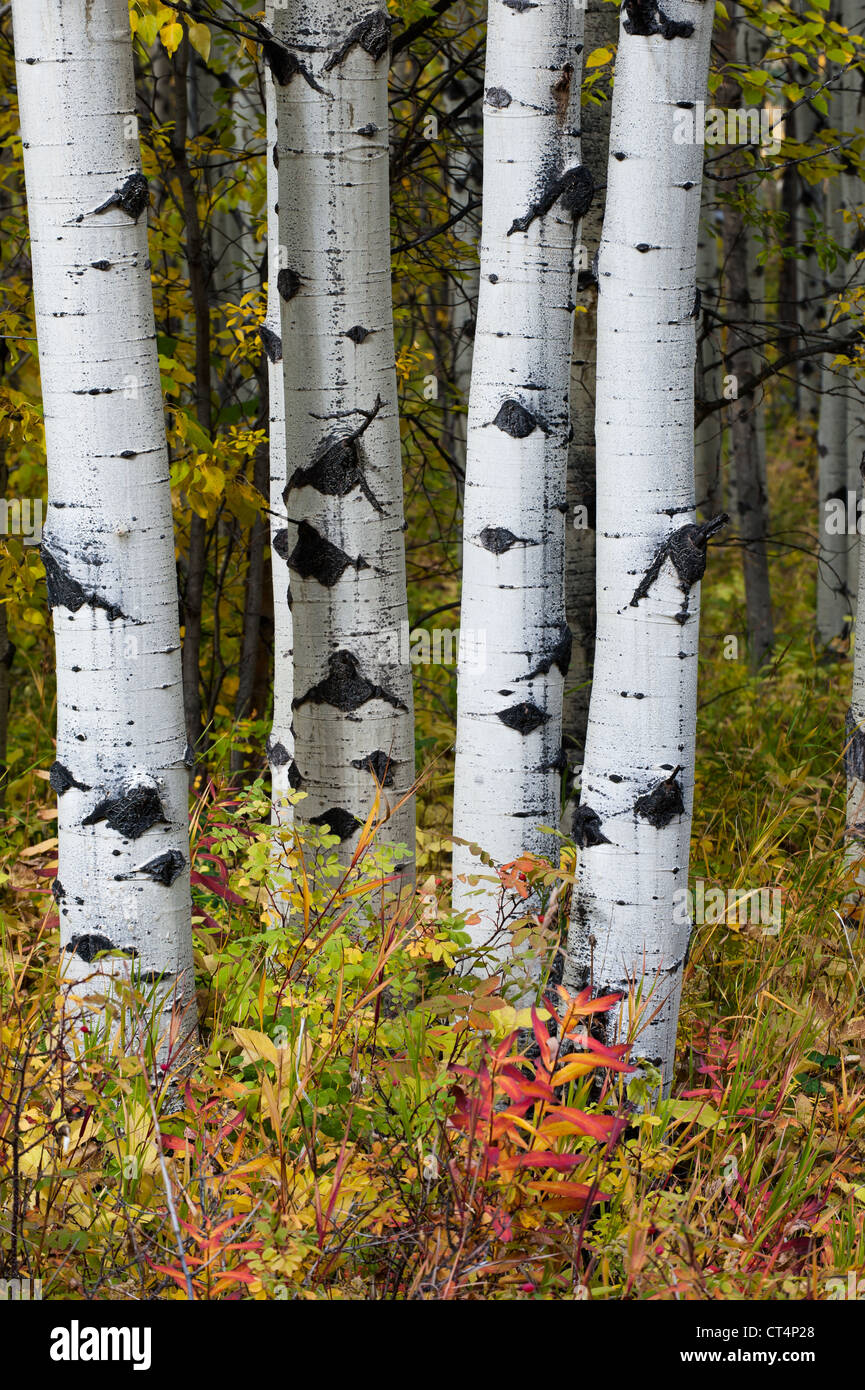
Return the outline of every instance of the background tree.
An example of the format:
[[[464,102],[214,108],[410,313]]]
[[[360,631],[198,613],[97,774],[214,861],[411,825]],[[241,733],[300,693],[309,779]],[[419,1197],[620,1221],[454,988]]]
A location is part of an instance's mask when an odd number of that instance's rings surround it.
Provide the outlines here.
[[[499,924],[497,883],[480,896],[472,882],[472,843],[481,844],[499,865],[548,846],[549,827],[557,822],[562,762],[562,696],[572,642],[565,618],[564,546],[575,247],[580,219],[590,206],[592,178],[580,163],[578,123],[582,41],[581,13],[567,0],[549,0],[527,10],[495,5],[489,12],[484,107],[484,193],[479,300],[469,410],[464,529],[460,671],[454,799],[454,905],[481,913],[474,935],[485,941]],[[482,637],[483,659],[474,644]]]
[[[62,7],[15,1],[14,24],[48,468],[48,510],[41,548],[55,633],[57,669],[57,748],[49,779],[58,797],[58,871],[53,888],[70,979],[129,974],[155,989],[163,1011],[157,1019],[163,1060],[175,1053],[196,1025],[190,920],[188,810],[171,506],[147,247],[148,186],[140,167],[127,0],[73,0]]]

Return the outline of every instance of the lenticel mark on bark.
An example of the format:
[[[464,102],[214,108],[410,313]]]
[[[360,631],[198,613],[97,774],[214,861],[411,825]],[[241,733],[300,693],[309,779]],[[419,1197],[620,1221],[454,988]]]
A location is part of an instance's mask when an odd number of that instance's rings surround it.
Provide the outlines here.
[[[305,703],[328,704],[345,713],[352,712],[373,699],[380,699],[394,708],[405,711],[407,707],[403,702],[382,686],[370,681],[361,673],[357,656],[346,650],[340,650],[330,656],[328,664],[328,675],[309,689],[306,694],[293,700],[292,708],[301,708]]]
[[[122,795],[102,800],[82,822],[83,826],[93,825],[104,821],[112,829],[125,838],[135,840],[158,823],[168,824],[158,793],[153,787],[139,786]]]
[[[298,524],[298,539],[295,548],[287,557],[287,564],[303,578],[315,578],[323,587],[332,588],[340,579],[347,568],[353,567],[357,572],[371,567],[361,555],[353,560],[349,555],[322,536],[310,523],[303,520]]]

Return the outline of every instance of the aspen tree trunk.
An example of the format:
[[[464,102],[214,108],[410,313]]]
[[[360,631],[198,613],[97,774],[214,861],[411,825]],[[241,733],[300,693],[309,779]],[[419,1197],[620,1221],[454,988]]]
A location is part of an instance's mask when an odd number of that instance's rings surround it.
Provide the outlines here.
[[[759,398],[754,395],[733,398],[729,407],[731,460],[735,475],[735,504],[734,523],[740,540],[745,589],[749,667],[756,673],[770,656],[774,640],[767,548],[768,525],[766,492],[761,462],[758,420]],[[754,373],[755,363],[753,348],[755,307],[751,292],[756,282],[755,261],[750,245],[749,230],[739,204],[730,202],[723,208],[723,238],[725,307],[729,325],[727,330],[725,368],[740,384]],[[729,60],[746,61],[746,25],[741,18],[722,33],[720,47]],[[743,90],[733,76],[728,75],[724,84],[724,102],[732,109],[740,108]],[[724,164],[728,173],[743,172],[748,166],[736,152]]]
[[[854,664],[851,701],[846,717],[844,756],[847,785],[847,860],[854,872],[861,892],[865,891],[865,874],[862,861],[865,857],[865,642],[857,625],[854,646]],[[858,583],[859,611],[865,611],[865,548],[859,544],[858,551],[859,570]],[[865,470],[861,476],[865,482]]]
[[[850,613],[847,567],[848,538],[845,529],[836,524],[832,501],[847,500],[847,421],[845,381],[841,372],[832,367],[833,353],[823,355],[820,368],[820,391],[818,423],[818,540],[817,593],[817,630],[820,641],[826,646],[847,631]],[[826,272],[823,297],[824,315],[830,328],[837,313],[835,298],[843,283],[844,263],[839,259],[836,266]],[[828,181],[825,197],[827,224],[834,238],[842,239],[839,177]],[[841,115],[837,96],[830,99],[829,123],[836,126]]]
[[[55,886],[66,975],[74,982],[97,976],[106,983],[132,973],[156,997],[160,1060],[167,1065],[195,1031],[195,1007],[190,916],[187,780],[171,501],[147,247],[147,185],[140,171],[128,0],[15,0],[13,15],[48,465],[48,506],[42,546],[57,654],[57,750],[50,781],[58,795],[59,868]]]
[[[712,312],[717,313],[719,305],[719,269],[718,246],[714,216],[703,213],[698,234],[697,277],[702,319],[698,319],[698,337],[696,387],[698,399],[719,399],[722,390],[721,349],[718,331],[711,318]],[[720,412],[714,412],[701,421],[695,431],[695,484],[697,509],[708,515],[716,515],[722,507],[722,458],[723,426]]]
[[[266,75],[267,171],[267,308],[260,334],[268,363],[270,535],[274,633],[273,717],[267,748],[272,792],[272,822],[287,829],[294,819],[288,793],[298,787],[298,776],[294,758],[294,734],[292,722],[293,676],[293,625],[290,605],[286,510],[283,495],[287,483],[281,304],[277,286],[280,262],[277,114],[278,88],[270,67]],[[272,33],[276,30],[276,15],[272,3],[265,14]]]
[[[699,590],[712,523],[694,526],[694,399],[696,260],[703,150],[692,129],[675,139],[676,113],[706,98],[713,6],[705,0],[670,0],[664,15],[650,0],[623,7],[616,66],[604,226],[598,261],[597,462],[597,641],[581,797],[574,828],[579,848],[564,984],[626,994],[619,1022],[607,1024],[607,1038],[629,1032],[627,997],[633,981],[644,992],[636,1053],[659,1067],[665,1089],[671,1084],[682,971],[691,926],[686,902],[695,743]]]
[[[589,104],[582,109],[581,132],[581,155],[598,190],[582,222],[578,260],[571,389],[571,416],[573,435],[568,456],[565,574],[567,620],[573,635],[572,661],[565,684],[563,714],[564,745],[571,775],[570,796],[576,796],[585,743],[595,639],[595,386],[597,315],[597,284],[593,267],[600,240],[604,210],[611,104],[609,97],[601,104]],[[617,9],[602,0],[590,0],[585,13],[584,50],[587,55],[601,47],[615,48],[618,25]]]
[[[387,74],[391,20],[385,10],[357,0],[294,0],[272,14],[272,30],[287,48],[266,51],[276,84],[279,175],[279,267],[287,454],[284,498],[285,531],[272,542],[289,569],[294,625],[294,751],[291,775],[306,794],[302,819],[331,828],[348,859],[379,790],[381,812],[390,814],[381,838],[408,847],[407,875],[414,851],[414,758],[411,674],[408,650],[401,465],[390,282]]]
[[[579,220],[589,206],[592,179],[579,161],[582,13],[568,0],[541,0],[530,9],[495,3],[489,8],[484,113],[484,167],[480,289],[469,407],[454,810],[454,837],[482,847],[500,865],[526,852],[554,853],[556,842],[537,827],[557,824],[562,750],[562,696],[571,645],[564,600],[564,545],[575,246]],[[473,940],[485,945],[501,922],[499,885],[486,880],[479,893],[468,879],[479,867],[467,844],[455,844],[453,901],[457,910],[474,910]],[[477,652],[481,636],[485,661],[471,661],[466,639]],[[505,900],[504,914],[520,907]]]
[[[465,470],[467,418],[477,306],[479,274],[476,250],[480,225],[480,210],[476,209],[454,225],[453,235],[473,249],[463,260],[453,267],[448,284],[449,319],[448,332],[451,342],[451,377],[447,384],[450,407],[446,419],[446,447],[460,469]],[[454,144],[448,155],[448,192],[451,216],[462,206],[468,206],[480,197],[482,174],[481,104],[479,98],[455,121]],[[470,71],[467,76],[453,82],[445,91],[446,107],[453,108],[462,102],[475,78]]]

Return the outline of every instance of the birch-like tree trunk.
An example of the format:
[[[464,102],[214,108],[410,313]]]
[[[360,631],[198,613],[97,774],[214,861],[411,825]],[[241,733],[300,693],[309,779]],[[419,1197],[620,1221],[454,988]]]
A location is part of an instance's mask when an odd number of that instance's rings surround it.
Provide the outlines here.
[[[564,543],[574,289],[574,252],[580,217],[589,209],[592,179],[579,161],[582,13],[568,0],[539,0],[533,7],[496,2],[489,7],[484,112],[484,166],[480,288],[469,406],[454,814],[454,849],[454,907],[475,911],[474,940],[486,944],[500,921],[498,881],[476,888],[467,880],[479,867],[468,845],[479,844],[500,865],[526,852],[552,853],[557,842],[538,828],[557,824],[562,769],[562,694],[572,643],[565,616]],[[485,661],[471,660],[470,652],[485,651]]]
[[[614,88],[605,220],[598,261],[597,460],[597,641],[581,798],[574,827],[579,848],[564,984],[625,993],[620,1019],[607,1024],[607,1037],[628,1033],[628,991],[643,990],[636,1053],[660,1068],[665,1088],[671,1083],[682,972],[690,928],[687,886],[695,742],[699,595],[711,522],[697,528],[694,519],[694,388],[697,239],[703,150],[680,113],[706,98],[713,7],[708,0],[670,0],[663,14],[651,0],[629,2],[622,9]]]
[[[584,106],[581,121],[581,156],[598,190],[581,224],[577,271],[571,392],[572,439],[568,459],[565,573],[567,620],[573,635],[572,661],[565,684],[563,715],[564,745],[571,775],[571,794],[576,800],[586,734],[595,638],[595,384],[597,320],[597,287],[593,262],[599,246],[604,211],[611,105],[609,98],[602,103]],[[618,24],[618,11],[604,0],[589,0],[585,13],[584,36],[585,53],[615,46]]]
[[[160,1058],[171,1062],[196,1027],[190,912],[187,780],[172,512],[147,247],[147,185],[140,169],[128,0],[14,0],[13,17],[48,466],[48,506],[42,546],[57,655],[57,748],[50,781],[58,796],[59,867],[55,886],[66,975],[75,983],[96,976],[106,984],[132,973],[155,998]]]
[[[288,566],[294,627],[294,754],[287,773],[306,794],[301,818],[331,828],[348,858],[379,790],[381,811],[390,815],[381,838],[409,847],[409,866],[414,850],[414,758],[411,674],[408,651],[401,464],[390,281],[387,74],[391,20],[385,10],[357,0],[290,0],[284,9],[273,7],[272,31],[284,47],[265,49],[275,81],[279,172],[279,266],[287,455],[283,498],[285,529],[273,539],[274,549]],[[285,661],[284,641],[279,642],[276,665]]]
[[[817,579],[817,633],[825,647],[848,630],[850,611],[847,563],[848,539],[845,528],[837,525],[836,507],[838,499],[847,500],[847,402],[843,375],[832,366],[833,355],[830,350],[821,360],[817,447],[818,457],[818,552]],[[826,271],[823,296],[824,314],[831,333],[833,320],[837,316],[836,297],[843,282],[844,264],[840,257],[837,264]],[[828,182],[825,198],[827,224],[832,235],[840,241],[842,236],[839,180],[837,176]],[[839,111],[838,98],[831,98],[830,123]]]
[[[722,387],[722,356],[718,330],[713,320],[719,309],[719,270],[718,241],[713,213],[704,207],[698,234],[697,280],[700,296],[701,316],[698,320],[698,335],[696,385],[698,399],[712,400],[720,398]],[[702,420],[695,430],[695,490],[697,510],[711,517],[721,509],[723,424],[720,413],[715,411]]]
[[[287,520],[283,495],[287,483],[281,304],[277,286],[280,263],[277,110],[277,83],[269,66],[266,76],[267,172],[267,298],[266,319],[259,332],[268,362],[270,531],[274,626],[273,718],[267,750],[271,776],[273,824],[284,827],[291,826],[293,815],[289,793],[297,788],[298,779],[294,756],[294,734],[292,721],[293,677],[293,625],[290,604],[290,576],[287,563]],[[267,24],[274,33],[278,25],[278,13],[271,2],[266,12]],[[277,854],[277,865],[283,856]]]

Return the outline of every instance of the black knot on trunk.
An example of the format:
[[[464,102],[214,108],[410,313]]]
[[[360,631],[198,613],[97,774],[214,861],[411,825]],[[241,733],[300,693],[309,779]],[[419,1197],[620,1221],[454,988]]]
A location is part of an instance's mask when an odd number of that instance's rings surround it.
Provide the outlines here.
[[[687,597],[692,586],[701,580],[705,572],[708,540],[729,522],[729,516],[725,513],[698,525],[689,523],[672,533],[659,549],[630,601],[630,606],[637,606],[641,599],[647,596],[652,585],[656,581],[666,559],[670,559],[677,573],[680,587],[686,596],[682,611],[687,612]]]
[[[585,848],[611,842],[601,831],[602,822],[598,813],[587,805],[579,805],[574,812],[572,830],[576,844],[581,848]]]
[[[685,810],[681,785],[677,780],[678,774],[682,771],[682,767],[676,767],[669,777],[661,782],[650,791],[636,800],[634,808],[636,814],[645,819],[657,829],[662,829]]]
[[[861,722],[851,707],[847,712],[845,724],[845,743],[844,756],[845,774],[848,781],[860,781],[865,782],[865,732],[861,726]]]
[[[658,0],[624,0],[624,7],[628,17],[624,24],[625,33],[635,36],[651,36],[659,34],[669,41],[675,38],[686,38],[693,35],[695,25],[688,21],[677,21],[669,19],[660,7]]]
[[[298,539],[294,549],[287,558],[288,565],[304,578],[314,578],[325,587],[333,587],[339,580],[347,568],[351,567],[359,572],[370,567],[362,555],[354,559],[324,537],[309,523],[303,520],[298,524]]]
[[[487,104],[497,109],[505,109],[511,104],[512,98],[510,93],[505,89],[501,87],[491,87],[486,90],[485,97]]]
[[[510,398],[504,401],[498,411],[493,423],[498,428],[513,438],[522,439],[528,437],[537,426],[537,418],[517,400]]]
[[[85,791],[91,790],[90,786],[77,780],[69,770],[59,761],[55,761],[49,772],[49,783],[57,795],[61,796],[72,787]]]
[[[310,688],[307,693],[293,701],[293,708],[298,708],[307,703],[328,704],[346,713],[351,713],[373,699],[380,699],[394,708],[405,711],[407,707],[400,699],[380,685],[369,680],[361,673],[358,658],[348,650],[339,650],[329,657],[327,677]]]
[[[186,864],[185,858],[181,852],[175,849],[171,849],[156,857],[124,877],[128,878],[141,874],[166,887],[170,887],[182,873]]]
[[[277,289],[280,296],[285,302],[289,302],[300,290],[302,283],[301,278],[297,272],[290,268],[283,268],[277,274]]]
[[[295,75],[300,75],[313,90],[323,94],[323,89],[314,79],[307,69],[296,56],[281,44],[270,38],[262,42],[262,55],[273,76],[275,82],[282,87],[287,86]]]
[[[343,808],[335,807],[319,815],[310,818],[310,824],[328,828],[330,832],[338,837],[341,843],[352,837],[362,827],[362,822]]]
[[[282,338],[263,323],[258,330],[262,346],[270,362],[276,364],[282,360]]]
[[[343,334],[357,345],[361,344],[370,336],[373,331],[360,325],[354,325]]]
[[[378,750],[360,759],[352,760],[351,766],[359,770],[365,770],[371,773],[381,787],[392,787],[394,783],[394,766],[389,755],[382,750]]]
[[[135,957],[139,954],[134,947],[116,947],[106,936],[96,933],[74,935],[64,949],[66,953],[76,954],[86,963],[92,963],[99,954],[107,952]]]
[[[43,539],[40,549],[40,555],[45,569],[47,594],[49,608],[64,607],[71,612],[77,612],[85,606],[104,611],[111,622],[128,617],[119,607],[103,596],[86,588],[77,580],[70,575],[58,557],[51,551]]]
[[[541,675],[545,675],[549,673],[553,665],[557,666],[563,676],[567,675],[572,655],[572,634],[570,628],[565,624],[560,627],[553,646],[539,662],[537,666],[525,676],[519,677],[520,681],[527,681]]]
[[[148,181],[142,173],[136,172],[127,178],[121,188],[117,190],[101,205],[94,210],[94,215],[104,213],[115,206],[136,222],[149,203],[150,199]]]
[[[378,396],[371,411],[353,410],[342,414],[361,414],[364,418],[363,423],[351,432],[327,436],[317,447],[309,467],[296,469],[287,483],[283,496],[287,504],[288,494],[293,488],[308,485],[324,495],[346,496],[357,486],[378,513],[383,514],[384,510],[366,482],[366,456],[360,440],[385,403]]]
[[[505,553],[516,544],[533,545],[538,543],[528,539],[517,536],[507,528],[495,527],[485,527],[479,534],[478,539],[483,548],[497,555]]]
[[[330,57],[325,65],[325,71],[330,71],[343,62],[354,47],[359,47],[377,62],[388,51],[393,20],[386,11],[375,11],[355,25],[340,49]]]
[[[124,838],[137,839],[157,823],[168,823],[158,793],[153,787],[137,786],[121,796],[103,799],[82,822],[83,827],[104,822]]]
[[[548,175],[536,199],[523,216],[515,219],[508,231],[508,237],[517,231],[526,232],[533,221],[549,213],[557,201],[561,200],[562,206],[575,220],[579,220],[589,209],[594,193],[594,182],[589,168],[577,164],[559,174]]]
[[[507,727],[517,732],[524,737],[530,734],[548,721],[550,716],[542,711],[532,701],[524,701],[497,713],[498,719]]]

